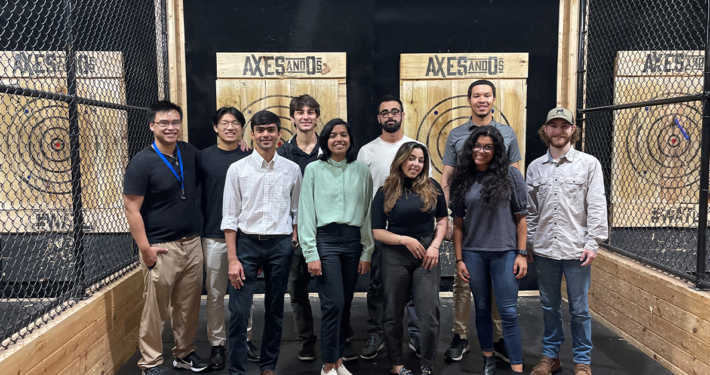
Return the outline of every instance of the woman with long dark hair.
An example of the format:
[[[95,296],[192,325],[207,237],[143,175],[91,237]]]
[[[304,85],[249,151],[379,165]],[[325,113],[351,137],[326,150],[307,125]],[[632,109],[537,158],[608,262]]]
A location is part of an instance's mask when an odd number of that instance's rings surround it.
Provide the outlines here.
[[[425,146],[417,142],[406,142],[398,149],[383,187],[378,190],[372,204],[372,226],[375,239],[383,243],[381,272],[384,289],[384,320],[383,324],[388,357],[391,364],[391,373],[401,375],[412,375],[411,371],[403,366],[402,355],[402,319],[409,294],[413,296],[415,310],[420,323],[421,333],[421,375],[433,375],[433,363],[436,357],[439,331],[439,297],[440,281],[439,248],[446,232],[448,212],[442,188],[435,180],[429,177],[429,155]]]
[[[371,201],[373,184],[369,168],[364,164],[356,161],[351,128],[344,120],[337,118],[326,123],[319,137],[319,145],[324,154],[306,167],[300,194],[298,214],[298,232],[303,253],[310,273],[316,276],[316,282],[321,304],[322,355],[324,363],[321,375],[352,375],[342,364],[349,324],[351,304],[358,276],[368,272],[374,247],[371,225]]]
[[[522,374],[523,367],[521,335],[517,318],[518,282],[527,274],[527,257],[526,246],[527,232],[525,216],[527,203],[526,186],[520,171],[509,165],[502,134],[493,126],[482,126],[475,129],[465,143],[449,182],[451,198],[452,217],[454,217],[453,242],[456,259],[457,276],[470,285],[475,299],[477,336],[484,356],[484,375],[493,375],[497,372],[493,353],[493,324],[491,318],[491,286],[495,295],[503,326],[503,338],[509,355],[511,367],[515,374]]]

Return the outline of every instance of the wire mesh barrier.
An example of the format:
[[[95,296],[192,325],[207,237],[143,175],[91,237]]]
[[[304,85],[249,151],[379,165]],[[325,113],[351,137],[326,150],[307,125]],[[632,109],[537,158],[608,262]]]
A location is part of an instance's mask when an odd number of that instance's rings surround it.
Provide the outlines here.
[[[137,265],[137,255],[124,214],[122,197],[123,175],[129,159],[153,139],[146,120],[146,105],[167,95],[165,13],[163,1],[137,0],[129,2],[106,0],[85,1],[69,0],[25,1],[10,0],[0,3],[0,160],[3,169],[0,178],[0,347],[5,348],[68,308]]]
[[[604,174],[609,211],[610,237],[606,247],[696,282],[698,287],[709,286],[707,245],[708,175],[708,146],[710,142],[710,127],[708,107],[708,38],[709,6],[706,1],[649,0],[637,1],[589,0],[581,4],[578,116],[584,130],[582,149],[600,159]]]

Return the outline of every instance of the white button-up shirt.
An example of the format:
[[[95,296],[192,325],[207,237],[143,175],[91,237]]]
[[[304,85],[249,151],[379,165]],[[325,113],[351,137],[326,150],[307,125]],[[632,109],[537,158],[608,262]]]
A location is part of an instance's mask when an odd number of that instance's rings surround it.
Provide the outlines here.
[[[607,207],[601,165],[595,157],[571,148],[558,162],[554,161],[549,153],[535,160],[528,166],[526,177],[528,196],[528,213],[527,217],[528,237],[527,244],[529,249],[533,249],[537,255],[559,260],[579,259],[584,249],[596,252],[599,244],[608,238]]]
[[[255,150],[251,155],[236,162],[229,167],[226,178],[223,199],[223,218],[221,224],[221,230],[239,230],[248,234],[277,235],[287,235],[293,233],[293,225],[297,223],[297,210],[302,178],[299,166],[295,163],[276,154],[268,164]]]

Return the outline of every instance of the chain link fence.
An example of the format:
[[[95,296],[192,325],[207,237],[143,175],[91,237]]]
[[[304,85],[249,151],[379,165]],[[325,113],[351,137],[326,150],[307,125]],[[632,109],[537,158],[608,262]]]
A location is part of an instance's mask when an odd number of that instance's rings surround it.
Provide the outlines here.
[[[146,105],[167,95],[166,39],[164,2],[152,0],[115,1],[109,0],[10,0],[0,3],[0,161],[3,170],[0,176],[0,348],[6,348],[74,304],[137,266],[137,251],[129,233],[122,202],[123,175],[128,161],[153,139],[146,122]]]
[[[710,88],[706,81],[708,37],[708,1],[678,0],[638,0],[634,1],[588,0],[581,2],[580,49],[578,97],[578,116],[583,127],[582,149],[600,159],[603,168],[609,209],[610,237],[606,247],[695,282],[698,287],[709,286],[707,245],[708,173],[707,146],[710,142],[710,123],[702,119],[708,115],[706,93]]]

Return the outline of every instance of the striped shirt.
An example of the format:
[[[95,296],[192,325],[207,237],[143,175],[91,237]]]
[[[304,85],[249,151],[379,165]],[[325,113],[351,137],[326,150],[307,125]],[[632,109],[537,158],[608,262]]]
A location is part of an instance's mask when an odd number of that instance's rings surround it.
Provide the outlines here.
[[[293,231],[293,227],[297,222],[297,212],[302,178],[299,166],[295,163],[275,153],[271,162],[266,162],[257,152],[234,163],[229,167],[226,178],[223,199],[223,218],[221,224],[221,230],[240,230],[247,234],[278,235],[290,235]]]

